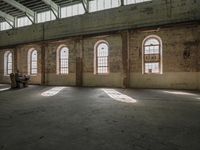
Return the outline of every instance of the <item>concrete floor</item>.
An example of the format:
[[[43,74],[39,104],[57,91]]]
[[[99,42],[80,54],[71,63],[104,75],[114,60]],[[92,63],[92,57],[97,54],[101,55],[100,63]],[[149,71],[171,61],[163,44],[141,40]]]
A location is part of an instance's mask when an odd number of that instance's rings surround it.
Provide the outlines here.
[[[188,91],[156,90],[114,89],[133,98],[133,103],[118,101],[110,97],[100,88],[84,88],[66,87],[60,91],[57,95],[52,96],[42,93],[55,87],[47,86],[32,86],[18,90],[8,90],[6,85],[0,85],[0,150],[200,150],[200,93]]]

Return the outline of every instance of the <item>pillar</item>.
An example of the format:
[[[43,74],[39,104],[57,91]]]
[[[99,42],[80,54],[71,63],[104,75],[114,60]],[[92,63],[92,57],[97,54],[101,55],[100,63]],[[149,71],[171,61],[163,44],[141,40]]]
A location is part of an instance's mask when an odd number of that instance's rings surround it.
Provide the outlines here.
[[[128,88],[129,86],[130,78],[130,74],[129,59],[129,31],[123,31],[122,33],[121,31],[122,45],[122,87],[124,88]]]
[[[81,38],[79,39],[77,39],[76,42],[76,86],[80,86],[78,87],[82,86],[83,82],[83,39]]]
[[[18,67],[18,55],[17,48],[14,48],[13,51],[13,63],[14,61],[13,66],[13,71],[16,72],[17,72],[18,69],[21,69],[19,68]],[[22,70],[20,70],[20,71],[21,71]]]
[[[45,43],[42,43],[41,46],[41,85],[45,85],[46,81],[45,83],[46,73],[45,69],[46,70],[45,64],[46,66],[45,62],[46,58],[45,46],[46,48]]]

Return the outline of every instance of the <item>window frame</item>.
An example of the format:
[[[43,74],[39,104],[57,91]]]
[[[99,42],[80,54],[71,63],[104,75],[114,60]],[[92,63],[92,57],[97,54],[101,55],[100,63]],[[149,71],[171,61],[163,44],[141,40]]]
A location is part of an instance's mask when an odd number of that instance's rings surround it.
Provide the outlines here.
[[[163,51],[162,40],[159,36],[155,35],[150,35],[146,37],[145,38],[142,43],[142,74],[148,74],[146,75],[153,74],[163,74],[163,53],[162,55]],[[157,72],[146,73],[145,70],[146,69],[145,64],[149,62],[146,62],[145,59],[145,48],[148,46],[152,46],[150,45],[145,45],[145,43],[150,39],[155,39],[160,43],[156,45],[152,45],[155,46],[159,46],[159,53],[154,53],[158,55],[159,55],[159,60],[157,61],[150,61],[149,63],[159,63],[159,71]]]
[[[52,11],[53,10],[45,10],[47,11],[38,12],[36,15],[38,25],[39,23],[43,23],[56,20],[56,18]]]
[[[5,59],[4,57],[5,61],[5,69],[4,67],[5,71],[5,76],[9,76],[10,74],[9,75],[9,70],[11,70],[11,73],[13,73],[13,53],[10,51],[6,51],[5,54]],[[11,55],[11,62],[9,62],[9,55]],[[11,64],[12,68],[10,69],[9,68],[9,64]]]
[[[63,44],[61,45],[57,48],[56,59],[56,74],[59,75],[67,75],[71,72],[69,72],[70,70],[69,71],[70,67],[69,63],[70,61],[69,62],[70,59],[70,50],[67,45]],[[63,67],[66,68],[67,70],[67,72],[65,73],[61,73],[62,66],[61,65],[61,52],[63,48],[67,48],[68,51],[67,56],[68,56],[66,60],[67,60],[67,67]]]
[[[108,42],[104,40],[100,40],[96,42],[94,49],[94,74],[99,75],[108,75],[110,72],[110,47]],[[107,45],[108,49],[108,56],[103,56],[106,57],[107,57],[107,66],[103,66],[106,67],[107,67],[107,72],[105,73],[99,73],[98,70],[99,66],[98,68],[98,51],[97,53],[98,47],[101,43],[102,45],[102,43]]]
[[[2,21],[4,22],[0,22],[0,31],[3,31],[8,30],[12,28],[6,21]],[[14,24],[12,22],[9,23]]]
[[[76,3],[78,4],[74,4],[66,6],[61,7],[60,12],[61,10],[60,18],[64,18],[76,16],[85,14],[85,11],[83,6],[82,3]],[[73,11],[76,9],[77,9],[77,11]]]
[[[38,54],[37,50],[33,49],[32,51],[31,49],[30,58],[30,75],[37,75],[38,73]],[[33,53],[36,52],[37,57],[36,61],[33,61]],[[32,65],[33,62],[36,62],[37,66],[36,64],[36,68],[33,68]],[[33,69],[36,70],[36,73],[33,73]]]
[[[121,6],[121,1],[119,0],[110,0],[109,3],[110,3],[109,6],[111,7],[105,7],[107,6],[106,4],[106,0],[96,0],[92,1],[89,1],[89,11],[90,13],[94,12],[101,11],[109,9],[116,8]],[[115,3],[113,2],[116,1]],[[92,7],[93,6],[95,7]]]
[[[27,57],[27,69],[28,75],[33,76],[37,76],[38,74],[38,50],[35,48],[31,48],[28,50]],[[32,55],[35,50],[37,53],[37,61],[36,65],[37,63],[37,69],[36,67],[37,73],[32,73]]]
[[[32,25],[32,23],[27,16],[21,16],[23,17],[18,17],[16,23],[17,21],[16,26],[18,28]]]
[[[68,47],[62,47],[60,48],[59,57],[59,72],[62,76],[63,75],[69,74],[69,51]],[[67,58],[63,59],[62,60],[61,54],[63,53],[61,53],[63,49],[63,48],[67,48]],[[61,65],[63,60],[66,61],[67,65],[67,67],[64,67]],[[66,69],[66,73],[62,73],[62,69]]]
[[[8,58],[11,53],[12,58],[11,56],[12,63],[11,61],[12,66],[11,64],[12,68],[12,72],[10,73],[13,73],[14,69],[14,63],[13,52],[9,50],[8,50],[4,52],[4,76],[8,76],[11,75],[7,73],[9,72],[8,69],[9,71],[8,67],[9,61],[8,63]]]

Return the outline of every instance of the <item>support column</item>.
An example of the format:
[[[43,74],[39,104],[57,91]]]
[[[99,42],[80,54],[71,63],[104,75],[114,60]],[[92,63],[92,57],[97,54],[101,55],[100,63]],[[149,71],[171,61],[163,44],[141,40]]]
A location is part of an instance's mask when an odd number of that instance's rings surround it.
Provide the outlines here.
[[[46,81],[45,83],[46,73],[46,72],[45,69],[46,71],[45,62],[46,58],[45,45],[46,44],[42,43],[41,48],[41,85],[45,85]]]
[[[14,48],[13,51],[13,60],[14,64],[13,62],[14,67],[13,65],[13,71],[16,72],[17,72],[18,69],[21,69],[19,68],[18,67],[18,57],[17,48]],[[22,70],[20,70],[20,71],[21,71]]]
[[[76,43],[76,86],[82,86],[83,82],[83,39],[81,38],[77,40]]]
[[[122,33],[121,31],[122,43],[122,74],[123,88],[127,88],[129,87],[130,77],[130,73],[129,58],[129,31],[123,31]]]
[[[124,6],[124,0],[121,0],[121,6]]]

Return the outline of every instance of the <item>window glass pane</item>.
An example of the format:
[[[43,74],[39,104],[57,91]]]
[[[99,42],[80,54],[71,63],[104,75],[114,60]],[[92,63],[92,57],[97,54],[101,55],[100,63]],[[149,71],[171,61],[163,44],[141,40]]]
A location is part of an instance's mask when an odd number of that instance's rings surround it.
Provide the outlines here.
[[[35,49],[33,52],[32,50],[31,57],[31,69],[30,67],[31,71],[31,74],[37,74],[37,52]]]
[[[92,12],[97,11],[97,1],[95,0],[91,1],[89,1],[89,11]]]
[[[99,10],[103,10],[104,9],[104,5],[102,4],[104,4],[104,0],[98,0],[97,3],[97,9]]]
[[[63,47],[60,51],[60,73],[63,74],[68,74],[69,70],[68,69],[69,63],[68,65],[69,53],[69,49],[67,47]]]
[[[119,7],[121,4],[120,0],[112,0],[112,8],[117,7]]]
[[[56,18],[56,17],[52,11],[51,10],[50,16],[51,14],[50,19],[51,20],[55,20]]]
[[[12,53],[10,51],[7,56],[7,74],[10,75],[8,74],[12,73],[12,67],[13,69],[12,64]]]
[[[111,8],[118,7],[119,7],[121,3],[120,1],[122,0],[92,0],[94,1],[89,1],[89,12],[91,12],[103,10]]]
[[[32,69],[31,75],[32,74],[37,74],[37,69]]]
[[[102,43],[98,45],[97,51],[97,55],[100,56],[108,56],[108,47],[106,43]]]
[[[37,62],[33,61],[32,62],[32,68],[37,68]]]
[[[50,16],[50,11],[46,11],[48,12],[44,13],[45,17],[44,21],[50,21],[51,17]]]
[[[73,5],[72,8],[73,6],[73,10],[72,15],[74,16],[78,14],[78,5]]]
[[[63,18],[67,17],[67,8],[66,7],[62,7],[61,10],[61,18]]]
[[[108,45],[105,43],[100,43],[97,47],[97,73],[108,73]]]
[[[0,22],[0,31],[4,30],[11,29],[11,26],[6,22]],[[11,24],[12,24],[12,23],[11,22]]]
[[[77,5],[79,6],[78,10],[78,14],[84,14],[85,12],[84,8],[82,4]]]
[[[113,0],[108,0],[104,1],[105,3],[105,9],[111,8],[112,6],[111,5],[111,1]]]
[[[72,10],[73,12],[72,6],[68,6],[67,9],[67,17],[73,16],[72,15]]]
[[[17,27],[20,27],[30,25],[32,24],[30,20],[29,21],[28,17],[21,17],[17,19]]]
[[[159,52],[160,44],[158,40],[154,38],[148,38],[150,39],[146,40],[145,45],[144,43],[145,54],[158,54]]]
[[[36,61],[37,59],[37,52],[34,51],[32,54],[32,60]]]
[[[12,62],[12,53],[9,53],[8,56],[8,62]]]
[[[12,69],[12,62],[10,63],[8,63],[8,69]]]
[[[61,18],[63,18],[77,15],[84,14],[85,11],[82,4],[76,4],[72,5],[64,7],[61,8]]]
[[[55,16],[52,11],[49,10],[49,11],[42,12],[37,14],[37,22],[39,23],[49,21],[57,19],[55,17]]]
[[[8,75],[12,73],[12,70],[8,69]]]
[[[159,41],[157,39],[153,38],[148,38],[150,39],[146,40],[145,45],[149,46],[150,45],[159,45]]]
[[[99,57],[98,60],[98,66],[100,67],[104,67],[102,66],[106,67],[108,63],[107,57]]]
[[[159,73],[159,63],[145,63],[145,73]]]
[[[68,58],[68,48],[65,47],[61,49],[60,56],[62,58]]]
[[[144,72],[147,73],[160,73],[160,66],[161,64],[160,59],[161,43],[160,42],[157,38],[151,37],[149,38],[145,41],[145,42],[143,46],[144,46]]]

